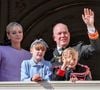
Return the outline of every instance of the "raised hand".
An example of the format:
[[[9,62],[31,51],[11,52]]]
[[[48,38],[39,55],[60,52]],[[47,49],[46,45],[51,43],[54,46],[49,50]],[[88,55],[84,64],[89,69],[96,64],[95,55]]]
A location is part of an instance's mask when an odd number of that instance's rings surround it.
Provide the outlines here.
[[[82,14],[82,18],[84,22],[87,26],[94,27],[94,13],[91,9],[85,8],[84,9],[84,14]]]

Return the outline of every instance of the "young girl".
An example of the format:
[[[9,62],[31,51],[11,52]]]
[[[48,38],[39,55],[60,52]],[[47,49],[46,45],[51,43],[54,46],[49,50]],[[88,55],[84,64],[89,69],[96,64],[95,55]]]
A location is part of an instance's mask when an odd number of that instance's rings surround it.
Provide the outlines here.
[[[44,56],[47,48],[48,46],[44,40],[42,39],[38,39],[34,41],[31,45],[30,50],[32,54],[32,58],[30,60],[26,60],[22,62],[21,69],[21,80],[24,81],[37,81],[35,82],[46,80],[51,80],[51,73],[52,75],[51,67],[51,63],[47,61],[44,60]]]
[[[90,70],[88,66],[79,64],[78,61],[78,56],[79,58],[78,50],[77,52],[74,48],[68,47],[70,48],[65,49],[62,54],[61,59],[60,59],[62,63],[62,65],[58,67],[54,67],[53,73],[54,72],[53,80],[69,80],[73,81],[80,80],[91,80],[92,79]]]

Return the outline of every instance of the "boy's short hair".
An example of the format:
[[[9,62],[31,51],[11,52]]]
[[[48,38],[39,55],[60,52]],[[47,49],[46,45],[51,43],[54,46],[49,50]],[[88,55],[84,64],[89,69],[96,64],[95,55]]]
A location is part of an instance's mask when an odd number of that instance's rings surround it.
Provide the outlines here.
[[[64,54],[64,53],[67,53],[68,51],[70,51],[70,54],[73,59],[75,56],[76,53],[78,53],[78,51],[75,48],[71,48],[71,47],[67,48],[63,52],[61,58],[63,59],[64,57],[66,57]],[[68,56],[67,57],[68,57]]]

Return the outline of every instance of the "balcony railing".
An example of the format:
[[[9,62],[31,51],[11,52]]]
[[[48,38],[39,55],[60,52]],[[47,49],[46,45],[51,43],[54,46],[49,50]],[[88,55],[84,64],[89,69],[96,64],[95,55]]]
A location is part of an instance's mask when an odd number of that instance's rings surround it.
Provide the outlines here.
[[[73,83],[70,81],[51,81],[49,82],[0,82],[0,90],[100,90],[100,81],[78,81],[74,83]]]

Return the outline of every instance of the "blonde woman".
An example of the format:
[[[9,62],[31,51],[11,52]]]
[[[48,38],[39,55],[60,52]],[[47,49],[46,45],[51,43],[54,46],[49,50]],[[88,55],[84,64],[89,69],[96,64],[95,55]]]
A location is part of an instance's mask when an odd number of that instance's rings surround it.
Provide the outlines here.
[[[7,25],[6,29],[6,33],[8,38],[10,42],[10,45],[2,46],[0,46],[0,81],[20,81],[20,72],[21,64],[24,59],[29,59],[31,57],[31,53],[28,51],[27,51],[21,47],[21,43],[23,39],[23,29],[22,25],[16,22],[11,22]]]

